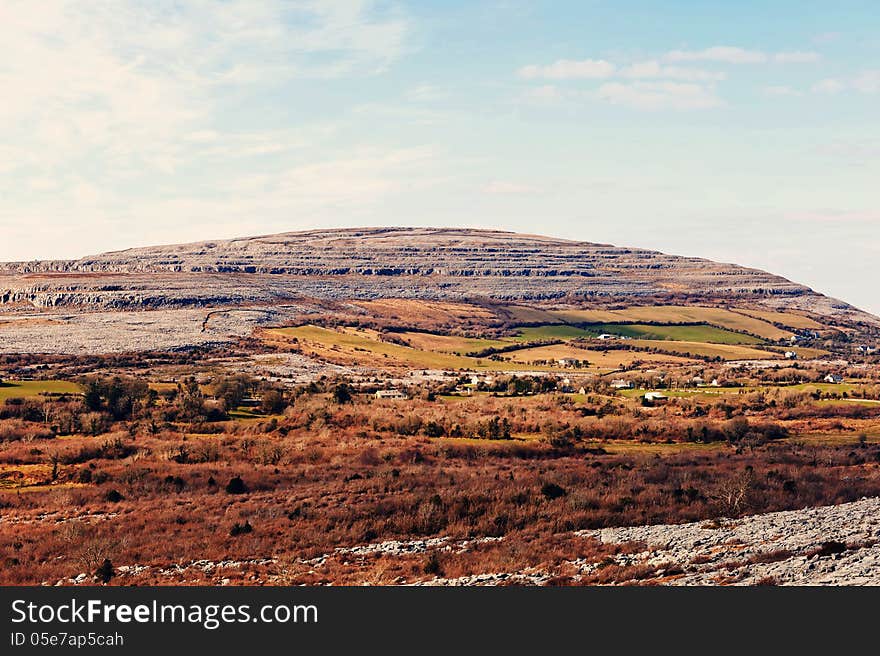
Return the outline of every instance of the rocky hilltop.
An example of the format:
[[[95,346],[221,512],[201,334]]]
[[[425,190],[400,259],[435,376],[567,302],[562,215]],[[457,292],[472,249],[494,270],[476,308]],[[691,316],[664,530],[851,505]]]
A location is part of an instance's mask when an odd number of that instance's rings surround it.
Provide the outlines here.
[[[293,232],[268,236],[132,249],[65,261],[41,261],[0,264],[0,352],[112,352],[227,342],[249,334],[257,326],[297,323],[313,313],[365,312],[349,302],[382,299],[415,299],[467,302],[498,307],[515,302],[532,306],[605,307],[617,304],[726,304],[769,309],[798,309],[823,318],[823,323],[880,327],[880,320],[781,277],[755,269],[646,250],[489,230],[412,228],[367,228]]]
[[[282,298],[378,298],[385,297],[533,299],[627,297],[719,297],[732,296],[785,297],[818,302],[821,297],[802,285],[758,270],[696,258],[667,255],[653,251],[489,230],[412,228],[370,228],[294,232],[267,236],[131,249],[66,261],[19,262],[2,265],[7,284],[0,284],[0,303],[27,302],[38,306],[85,305],[119,308],[267,302]]]

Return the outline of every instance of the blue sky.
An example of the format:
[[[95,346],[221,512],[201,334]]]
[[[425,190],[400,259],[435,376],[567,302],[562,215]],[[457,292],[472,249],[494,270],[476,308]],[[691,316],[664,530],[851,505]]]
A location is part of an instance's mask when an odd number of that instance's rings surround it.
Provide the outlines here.
[[[0,229],[0,260],[71,257],[125,247],[323,227],[369,225],[446,225],[500,228],[696,255],[764,268],[879,313],[876,266],[880,253],[880,6],[875,2],[603,2],[597,1],[375,2],[368,0],[233,0],[228,2],[5,0],[0,6]]]

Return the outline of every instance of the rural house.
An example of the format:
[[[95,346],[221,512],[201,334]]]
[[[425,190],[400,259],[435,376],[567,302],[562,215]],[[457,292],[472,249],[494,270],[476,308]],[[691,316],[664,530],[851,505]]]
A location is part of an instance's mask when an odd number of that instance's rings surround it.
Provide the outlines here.
[[[395,389],[390,389],[386,390],[378,390],[375,394],[375,398],[380,399],[406,399],[407,395],[403,392],[399,390]]]

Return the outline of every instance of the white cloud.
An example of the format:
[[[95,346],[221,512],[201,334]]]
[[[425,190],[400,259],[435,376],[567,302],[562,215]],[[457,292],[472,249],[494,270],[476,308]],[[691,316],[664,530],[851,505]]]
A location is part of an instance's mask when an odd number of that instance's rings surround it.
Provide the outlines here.
[[[447,97],[447,93],[438,86],[430,84],[421,84],[408,90],[405,95],[406,99],[412,102],[433,102],[442,100]]]
[[[784,85],[776,85],[772,86],[768,86],[763,89],[765,95],[780,97],[794,97],[801,96],[802,93],[792,87]]]
[[[814,52],[797,51],[779,52],[771,54],[756,50],[750,50],[738,47],[728,46],[716,46],[700,50],[676,50],[666,53],[665,60],[675,62],[692,62],[703,61],[733,64],[758,64],[770,61],[781,64],[812,63],[821,60],[821,55]]]
[[[668,82],[640,82],[628,83],[610,82],[601,85],[596,93],[599,98],[613,104],[644,110],[691,110],[706,109],[720,106],[724,103],[715,94],[713,90],[701,84]]]
[[[3,44],[0,77],[3,98],[0,104],[0,195],[5,199],[0,221],[4,233],[22,217],[36,217],[43,230],[60,232],[64,222],[80,226],[66,247],[84,252],[95,235],[127,230],[126,217],[143,207],[157,213],[152,219],[138,213],[147,231],[194,221],[193,211],[210,198],[222,198],[229,208],[240,207],[239,200],[226,197],[248,157],[247,170],[275,175],[304,161],[307,146],[327,158],[335,127],[329,116],[292,120],[283,129],[259,113],[260,103],[271,94],[277,99],[264,105],[277,113],[281,93],[290,98],[301,80],[375,76],[405,53],[410,26],[393,4],[369,0],[239,0],[148,3],[141,0],[40,0],[4,0],[0,5],[0,40]],[[354,192],[371,198],[379,183],[347,171]],[[3,257],[13,258],[26,241],[2,243]],[[375,176],[392,173],[385,166]],[[96,230],[105,223],[116,228]]]
[[[551,84],[543,84],[540,86],[531,88],[526,90],[524,96],[527,101],[534,102],[543,105],[553,105],[565,99],[565,95],[559,87]]]
[[[811,92],[819,94],[836,94],[846,91],[854,91],[865,94],[871,94],[880,93],[880,70],[865,70],[851,78],[826,78],[812,85]]]
[[[765,53],[731,46],[715,46],[706,49],[694,51],[686,50],[674,50],[666,53],[665,57],[668,61],[681,62],[708,61],[735,64],[760,63],[766,62],[768,58]]]
[[[615,65],[605,60],[567,60],[563,59],[546,66],[530,65],[522,67],[519,71],[519,75],[526,79],[550,79],[555,80],[578,79],[603,79],[611,77],[616,71]]]
[[[633,63],[625,68],[620,73],[622,77],[633,79],[662,79],[696,81],[720,81],[726,78],[726,73],[674,66],[662,65],[654,60]]]
[[[821,55],[814,52],[793,51],[789,52],[781,52],[777,53],[773,56],[773,60],[778,63],[814,63],[821,60]]]
[[[847,86],[845,82],[835,78],[826,78],[812,85],[811,90],[813,93],[824,94],[835,94],[844,90]]]
[[[851,84],[854,89],[862,93],[871,94],[880,92],[880,70],[868,70],[862,72],[854,78]]]

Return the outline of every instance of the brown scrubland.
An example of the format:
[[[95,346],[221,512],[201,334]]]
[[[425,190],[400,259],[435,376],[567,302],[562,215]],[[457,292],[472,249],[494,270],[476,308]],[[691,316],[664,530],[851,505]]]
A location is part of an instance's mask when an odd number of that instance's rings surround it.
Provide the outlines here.
[[[560,376],[499,376],[462,394],[462,378],[409,386],[409,399],[375,399],[370,387],[330,377],[293,387],[228,373],[187,377],[174,384],[153,384],[145,377],[105,375],[76,376],[83,393],[7,399],[0,408],[0,583],[53,584],[93,575],[107,559],[115,569],[110,584],[215,583],[245,584],[396,583],[504,572],[549,571],[555,584],[570,581],[572,560],[606,558],[627,547],[602,545],[575,532],[613,526],[682,522],[837,503],[880,494],[880,403],[880,385],[867,379],[855,389],[808,388],[756,380],[754,372],[726,381],[739,389],[672,397],[655,404],[611,390],[605,378],[583,380],[583,393],[564,391]],[[615,569],[604,569],[579,582],[613,583]],[[393,542],[412,543],[397,554],[388,545],[360,553],[352,548]]]

